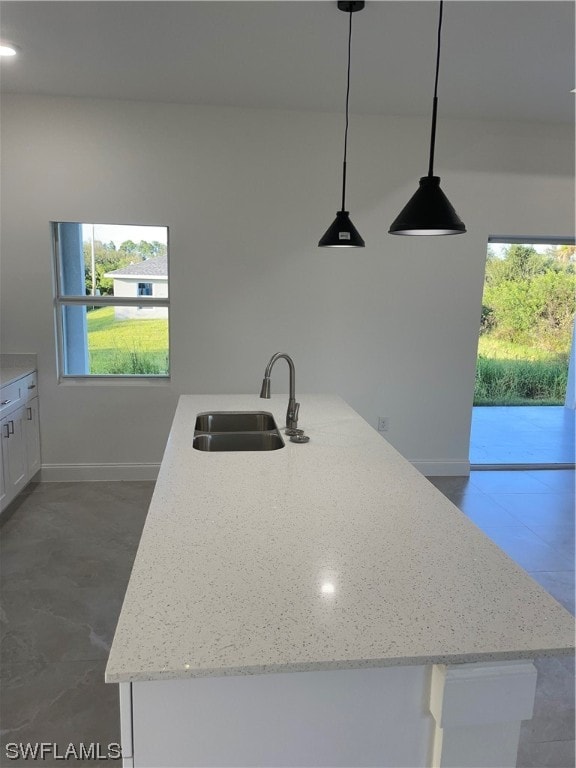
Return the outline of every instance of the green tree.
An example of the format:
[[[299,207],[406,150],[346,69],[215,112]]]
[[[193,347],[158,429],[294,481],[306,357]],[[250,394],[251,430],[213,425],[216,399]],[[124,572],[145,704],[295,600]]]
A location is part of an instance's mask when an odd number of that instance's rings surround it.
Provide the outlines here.
[[[564,244],[551,246],[547,249],[546,253],[559,267],[567,270],[573,272],[576,264],[576,246]]]
[[[533,304],[539,308],[531,332],[532,341],[536,345],[558,355],[568,357],[571,342],[575,303],[574,299],[576,291],[576,277],[573,272],[564,271],[552,271],[535,276],[531,282],[530,288]]]
[[[94,242],[94,257],[96,276],[96,288],[103,294],[111,294],[113,281],[109,278],[104,278],[105,273],[119,268],[131,262],[131,257],[118,251],[115,245],[112,241],[106,243],[96,240]],[[86,294],[92,294],[92,244],[90,240],[83,243],[83,252],[85,271]]]
[[[101,295],[113,295],[113,278],[103,276],[108,272],[113,271],[114,267],[111,268],[104,264],[96,264],[96,282]]]
[[[140,252],[139,247],[133,240],[126,240],[119,247],[117,253],[120,259],[120,267],[129,264],[136,263],[143,260],[143,258]]]
[[[162,243],[158,241],[153,241],[152,243],[154,250],[154,256],[167,256],[167,243]]]
[[[503,257],[493,255],[488,257],[485,278],[487,284],[498,284],[505,281],[515,281],[527,279],[537,274],[541,274],[549,270],[553,264],[553,259],[547,255],[539,254],[532,245],[512,244],[505,251]]]
[[[94,244],[94,256],[96,276],[96,287],[102,295],[113,295],[113,279],[104,277],[106,273],[140,261],[165,255],[167,251],[166,244],[156,241],[149,242],[141,240],[138,244],[131,240],[126,240],[117,248],[113,241],[105,243],[95,239]],[[83,253],[85,269],[85,283],[87,296],[92,293],[92,241],[83,241]]]
[[[517,344],[530,344],[540,349],[563,355],[570,347],[571,331],[574,314],[574,297],[576,289],[576,276],[568,271],[550,270],[534,275],[529,279],[503,280],[498,283],[488,283],[485,288],[484,297],[483,317],[489,318],[489,327],[486,329],[497,337]]]
[[[517,343],[526,343],[533,321],[534,315],[539,309],[531,304],[529,287],[531,283],[527,280],[502,280],[495,284],[487,284],[484,293],[484,304],[490,310],[492,331],[497,338]]]
[[[138,252],[142,259],[146,260],[151,258],[155,258],[161,256],[166,255],[167,251],[166,245],[157,241],[150,242],[141,240],[137,247],[138,248]]]

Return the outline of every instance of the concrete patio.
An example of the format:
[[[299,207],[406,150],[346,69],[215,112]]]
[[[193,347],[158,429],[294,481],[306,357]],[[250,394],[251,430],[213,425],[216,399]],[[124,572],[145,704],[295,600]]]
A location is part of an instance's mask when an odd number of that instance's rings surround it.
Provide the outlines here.
[[[481,406],[473,408],[470,447],[470,460],[472,467],[537,465],[545,467],[574,467],[575,455],[575,411],[561,406]]]

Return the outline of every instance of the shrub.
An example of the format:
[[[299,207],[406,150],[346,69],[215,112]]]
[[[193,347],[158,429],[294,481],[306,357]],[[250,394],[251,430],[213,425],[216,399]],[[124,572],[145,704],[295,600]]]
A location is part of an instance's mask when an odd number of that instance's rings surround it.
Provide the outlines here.
[[[494,327],[494,313],[493,309],[485,304],[483,304],[482,307],[480,333],[485,334],[489,333]]]
[[[576,276],[570,272],[550,270],[533,276],[529,279],[514,280],[504,280],[498,283],[487,283],[485,287],[483,317],[490,320],[490,330],[496,337],[520,344],[531,344],[554,353],[565,352],[570,346],[574,308],[574,297],[576,289]]]
[[[576,289],[576,277],[572,273],[552,271],[535,276],[531,283],[531,293],[535,304],[540,308],[533,327],[531,335],[533,340],[538,342],[542,348],[554,353],[564,353],[570,349],[574,311],[574,297]]]

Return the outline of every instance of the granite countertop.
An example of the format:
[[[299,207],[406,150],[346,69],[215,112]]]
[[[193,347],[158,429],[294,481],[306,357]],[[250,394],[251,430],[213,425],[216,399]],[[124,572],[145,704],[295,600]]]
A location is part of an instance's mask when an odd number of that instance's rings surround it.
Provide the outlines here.
[[[337,395],[302,395],[299,424],[312,439],[304,445],[287,442],[283,449],[268,452],[208,453],[191,448],[196,413],[209,410],[271,410],[279,426],[284,424],[288,396],[278,395],[267,401],[253,395],[187,395],[180,398],[107,665],[107,682],[439,663],[454,663],[516,659],[570,652],[574,645],[574,619]]]

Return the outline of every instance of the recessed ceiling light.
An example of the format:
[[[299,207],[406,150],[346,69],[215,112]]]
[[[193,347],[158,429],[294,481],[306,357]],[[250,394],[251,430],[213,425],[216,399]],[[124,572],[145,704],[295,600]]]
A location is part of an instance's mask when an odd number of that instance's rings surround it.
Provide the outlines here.
[[[11,57],[16,55],[18,51],[18,46],[11,42],[2,40],[0,43],[0,56],[5,57]]]

